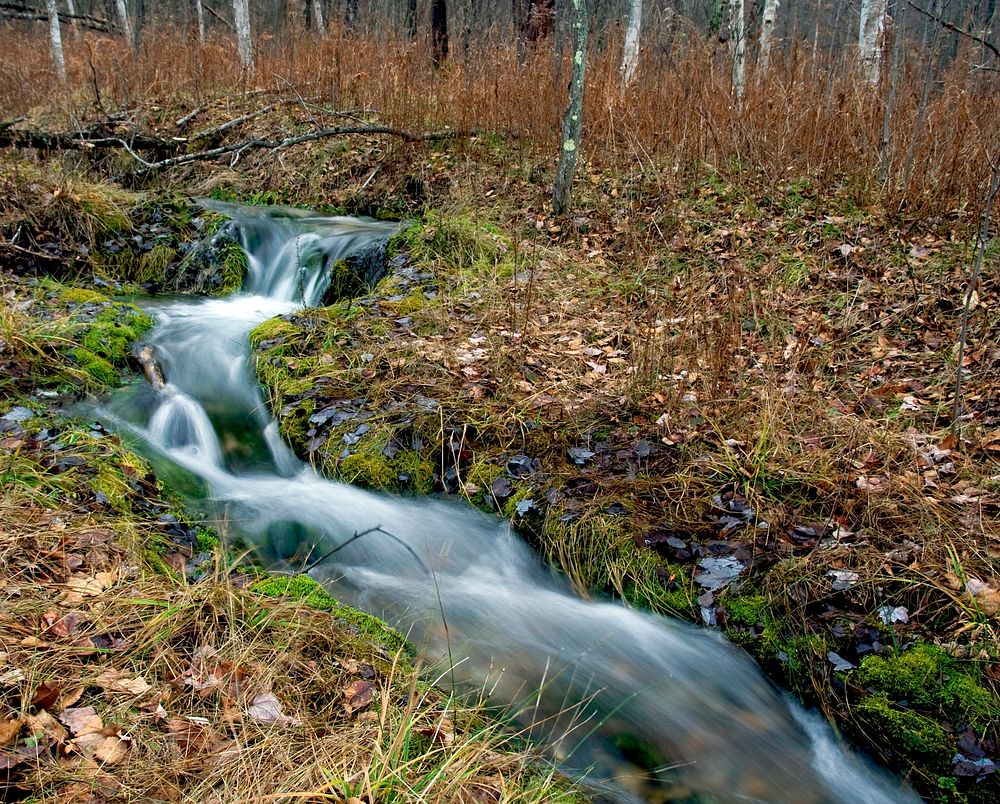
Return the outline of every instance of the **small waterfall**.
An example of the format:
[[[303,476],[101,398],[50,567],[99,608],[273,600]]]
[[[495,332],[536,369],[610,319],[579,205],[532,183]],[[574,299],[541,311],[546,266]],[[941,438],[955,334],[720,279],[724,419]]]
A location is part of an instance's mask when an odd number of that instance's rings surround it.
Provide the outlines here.
[[[163,393],[165,398],[156,409],[148,425],[149,438],[163,450],[169,452],[184,450],[190,452],[192,458],[212,466],[222,466],[222,455],[218,438],[210,420],[202,406],[169,384]]]
[[[129,389],[103,406],[104,419],[136,435],[151,452],[198,477],[206,499],[191,502],[225,511],[227,525],[279,564],[342,546],[334,558],[311,571],[341,599],[387,619],[406,633],[430,660],[448,664],[442,677],[483,691],[510,707],[570,772],[605,778],[603,797],[620,801],[663,801],[668,791],[660,769],[632,759],[643,751],[674,766],[666,777],[680,782],[701,801],[788,804],[887,804],[917,800],[901,784],[845,750],[822,720],[774,690],[750,658],[716,633],[607,602],[585,602],[574,595],[505,523],[453,501],[396,497],[368,492],[322,478],[289,451],[266,412],[250,366],[246,335],[257,323],[323,297],[329,265],[389,235],[395,227],[377,222],[321,217],[295,210],[268,210],[214,205],[238,221],[251,266],[245,291],[227,299],[195,300],[153,305],[159,323],[149,336],[170,387],[164,394],[144,387]],[[346,545],[352,534],[377,526],[384,530]]]

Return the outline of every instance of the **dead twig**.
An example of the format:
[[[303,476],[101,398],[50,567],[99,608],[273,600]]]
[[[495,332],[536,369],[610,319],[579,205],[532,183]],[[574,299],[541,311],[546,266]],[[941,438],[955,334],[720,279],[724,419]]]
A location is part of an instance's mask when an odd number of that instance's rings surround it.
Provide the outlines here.
[[[311,562],[303,568],[302,573],[306,574],[333,555],[358,540],[373,533],[380,533],[392,539],[410,553],[417,562],[425,571],[430,572],[429,568],[426,565],[409,545],[393,534],[385,530],[379,525],[360,532],[356,532],[348,539],[336,547],[330,550]]]
[[[175,125],[179,128],[183,128],[190,124],[195,118],[203,112],[205,107],[199,106],[194,109],[187,114],[179,118],[175,121]]]

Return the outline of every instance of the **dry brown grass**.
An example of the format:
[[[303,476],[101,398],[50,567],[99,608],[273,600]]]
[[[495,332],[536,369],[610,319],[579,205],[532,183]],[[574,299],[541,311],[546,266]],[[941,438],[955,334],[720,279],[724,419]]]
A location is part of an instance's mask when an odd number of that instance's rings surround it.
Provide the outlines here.
[[[266,598],[249,590],[247,578],[217,565],[215,577],[189,586],[168,576],[142,573],[135,564],[137,539],[150,538],[147,526],[125,526],[89,515],[43,508],[28,494],[6,490],[0,498],[0,574],[4,579],[4,612],[0,620],[0,735],[5,761],[13,762],[6,793],[38,795],[52,801],[343,801],[352,795],[377,800],[444,802],[481,800],[532,801],[560,799],[563,795],[540,770],[531,770],[499,730],[473,711],[418,681],[411,660],[333,614],[308,608],[301,601]]]
[[[991,158],[1000,148],[1000,132],[990,123],[1000,115],[1000,98],[995,78],[969,72],[974,53],[960,53],[931,96],[924,125],[918,124],[922,56],[915,52],[901,79],[894,110],[890,176],[902,177],[910,148],[914,159],[909,185],[878,188],[876,180],[884,103],[882,93],[857,80],[848,53],[834,60],[796,48],[764,75],[751,75],[743,103],[734,101],[725,60],[697,36],[677,41],[671,50],[649,47],[636,82],[623,91],[618,68],[618,49],[613,41],[591,56],[587,85],[585,151],[623,169],[686,168],[698,162],[758,175],[766,185],[779,187],[788,177],[855,178],[869,196],[885,191],[889,201],[927,210],[946,210],[975,200],[985,184]],[[334,27],[323,41],[299,31],[276,35],[259,41],[256,73],[241,74],[231,41],[215,38],[203,50],[181,30],[150,31],[142,54],[134,59],[121,40],[92,34],[66,42],[70,90],[55,82],[41,31],[6,31],[0,34],[0,105],[8,116],[34,111],[34,121],[64,124],[94,118],[98,93],[106,110],[130,109],[141,129],[174,107],[225,96],[244,108],[262,91],[293,97],[316,97],[339,109],[352,108],[375,114],[384,121],[417,130],[448,125],[459,129],[480,128],[517,136],[525,145],[553,153],[564,103],[565,65],[561,72],[547,43],[530,51],[521,63],[516,45],[508,39],[488,36],[472,41],[469,51],[435,72],[425,43],[386,35],[353,36]]]

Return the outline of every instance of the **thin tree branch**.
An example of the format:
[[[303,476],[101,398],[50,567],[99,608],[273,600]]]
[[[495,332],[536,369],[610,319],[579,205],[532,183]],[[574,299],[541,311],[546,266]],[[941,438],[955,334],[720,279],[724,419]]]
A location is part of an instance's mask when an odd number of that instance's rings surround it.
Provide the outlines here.
[[[78,23],[80,26],[101,32],[111,33],[117,30],[116,26],[105,19],[85,14],[71,14],[60,10],[58,15],[61,21],[72,21]],[[28,7],[0,0],[0,18],[9,18],[36,21],[48,20],[48,14]]]
[[[398,537],[391,533],[385,530],[379,525],[360,532],[356,532],[344,542],[329,551],[313,561],[303,568],[302,573],[306,574],[333,555],[354,542],[368,535],[378,532],[392,539],[409,552],[417,562],[424,570],[429,572],[427,565],[423,562],[413,549]]]
[[[207,2],[203,2],[203,8],[218,20],[228,27],[230,30],[235,31],[235,27],[234,24],[224,17],[209,4]]]
[[[268,105],[253,112],[243,115],[213,128],[197,132],[191,135],[191,139],[202,139],[211,137],[215,135],[223,133],[244,123],[265,115],[274,109],[282,101],[268,104]]]
[[[985,47],[991,51],[996,58],[1000,59],[1000,49],[996,46],[983,38],[964,30],[934,14],[930,11],[923,8],[911,0],[907,0],[908,5],[920,13],[933,20],[945,28],[961,36],[969,39]]]

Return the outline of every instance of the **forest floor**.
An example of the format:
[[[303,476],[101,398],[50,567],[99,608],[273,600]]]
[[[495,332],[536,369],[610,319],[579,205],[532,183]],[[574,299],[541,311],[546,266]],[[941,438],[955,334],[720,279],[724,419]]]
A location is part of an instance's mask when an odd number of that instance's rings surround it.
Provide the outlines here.
[[[882,206],[869,187],[848,177],[793,176],[775,182],[745,171],[590,158],[581,165],[572,215],[556,220],[547,212],[553,160],[525,146],[485,136],[432,144],[369,136],[323,141],[137,176],[133,159],[122,153],[72,154],[4,167],[8,201],[2,211],[5,307],[0,361],[24,360],[2,407],[4,579],[16,589],[0,629],[12,675],[2,738],[30,790],[58,773],[93,790],[131,758],[184,757],[192,766],[175,790],[208,791],[226,800],[231,745],[274,747],[273,730],[303,719],[334,740],[333,724],[379,732],[368,745],[395,745],[400,721],[387,693],[358,716],[351,695],[369,696],[363,664],[379,683],[412,684],[412,672],[366,641],[362,657],[312,646],[318,614],[300,604],[262,602],[252,580],[213,559],[207,582],[185,583],[182,573],[148,571],[148,544],[189,526],[160,522],[131,502],[136,483],[149,483],[146,466],[106,483],[124,502],[116,504],[89,474],[132,465],[111,437],[85,429],[70,442],[91,449],[70,465],[34,391],[101,386],[74,361],[38,385],[32,354],[73,353],[73,331],[45,329],[58,316],[125,314],[109,300],[82,299],[51,284],[165,287],[182,250],[144,258],[161,225],[174,232],[179,194],[297,205],[415,222],[390,244],[389,273],[370,293],[261,324],[253,335],[260,375],[285,436],[301,455],[332,476],[386,491],[454,494],[504,515],[586,594],[603,594],[719,628],[863,747],[904,773],[930,800],[995,801],[1000,689],[1000,407],[1000,282],[989,267],[972,301],[959,430],[952,427],[958,332],[978,218],[971,207],[916,215]],[[276,136],[301,124],[290,106],[222,136]],[[290,621],[303,630],[301,658],[275,655],[281,640],[265,630]],[[155,106],[142,115],[151,133],[168,138],[185,110]],[[285,782],[324,791],[322,748]],[[476,789],[507,796],[494,763],[517,761],[489,750]],[[201,126],[222,123],[242,112],[229,102],[202,111]],[[102,724],[88,731],[67,713],[89,706]],[[68,680],[47,700],[37,690],[63,673]],[[128,350],[96,356],[125,369]],[[126,235],[140,237],[134,260],[108,257],[134,248]],[[428,724],[444,702],[428,690]],[[291,671],[308,674],[310,685],[287,686]],[[294,751],[314,751],[320,738],[314,732]],[[39,342],[13,353],[35,325]],[[262,727],[254,702],[262,696],[269,721]],[[301,765],[283,740],[281,763]],[[126,792],[136,783],[130,771],[115,778]],[[107,209],[145,211],[115,221]],[[149,686],[140,693],[119,690],[138,679]],[[164,629],[162,611],[181,612]]]

